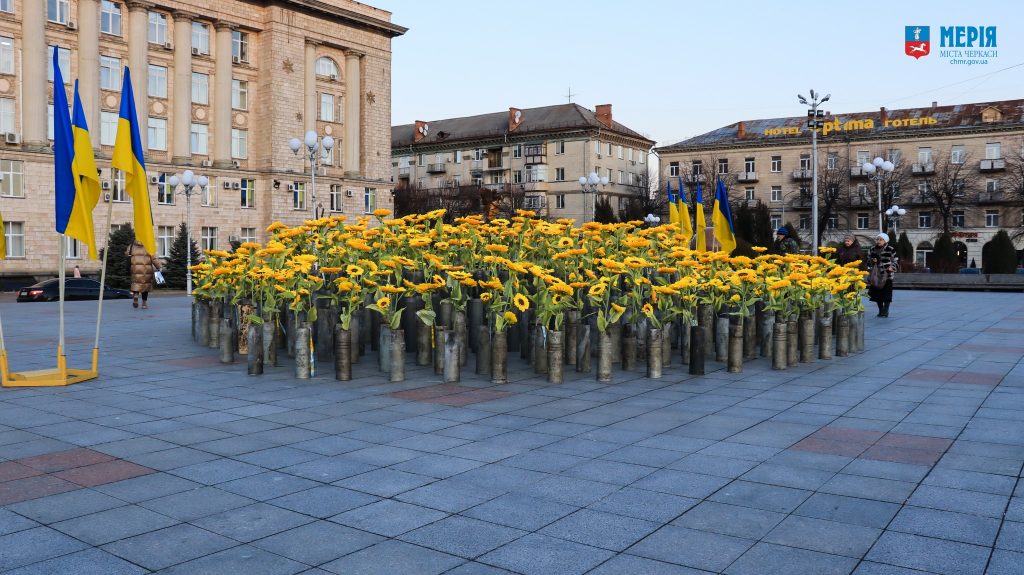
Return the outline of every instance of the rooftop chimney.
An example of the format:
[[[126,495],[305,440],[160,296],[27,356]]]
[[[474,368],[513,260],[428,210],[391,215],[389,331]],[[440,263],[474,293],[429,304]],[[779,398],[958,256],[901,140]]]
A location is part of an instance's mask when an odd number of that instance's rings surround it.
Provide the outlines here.
[[[427,122],[417,120],[415,121],[414,136],[414,143],[417,143],[426,138],[428,134],[429,126]]]
[[[523,113],[521,109],[511,107],[509,108],[508,131],[510,132],[514,131],[521,125],[523,118]]]
[[[739,121],[737,127],[737,139],[744,139],[746,134],[745,129],[745,124],[743,121]]]
[[[937,108],[937,101],[933,101],[931,105],[932,109]]]
[[[881,107],[880,109],[881,121],[880,123],[883,127],[888,121],[888,115],[887,111],[885,107]]]
[[[596,105],[596,120],[606,127],[611,129],[613,126],[612,111],[612,105],[609,104]]]

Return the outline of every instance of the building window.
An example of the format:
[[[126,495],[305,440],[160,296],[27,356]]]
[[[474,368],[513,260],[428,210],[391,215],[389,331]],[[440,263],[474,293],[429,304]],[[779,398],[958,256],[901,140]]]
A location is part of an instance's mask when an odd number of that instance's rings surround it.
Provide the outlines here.
[[[118,36],[122,35],[122,12],[120,4],[109,0],[102,0],[100,11],[100,24],[101,32]]]
[[[870,161],[870,152],[867,150],[859,150],[857,153],[857,168],[862,166]]]
[[[755,188],[753,187],[748,187],[746,188],[745,189],[745,199],[749,201],[755,199]]]
[[[201,247],[204,251],[217,249],[217,227],[211,227],[203,226],[201,229]]]
[[[895,165],[898,165],[902,160],[902,154],[901,150],[894,148],[888,149],[887,159]]]
[[[121,90],[121,62],[119,58],[107,56],[100,56],[100,88],[104,90],[117,91]]]
[[[966,156],[965,145],[953,145],[951,149],[951,163],[956,165],[963,164],[965,160]]]
[[[249,35],[247,32],[237,31],[238,30],[232,32],[232,57],[234,62],[236,60],[243,63],[249,63]]]
[[[999,180],[990,180],[985,180],[986,188],[986,192],[994,192],[998,191],[999,185]]]
[[[669,177],[676,177],[680,175],[679,167],[679,162],[670,162],[669,167]]]
[[[0,73],[7,74],[14,74],[14,55],[13,38],[0,36]]]
[[[200,198],[202,207],[216,207],[216,198],[217,190],[216,183],[211,179],[205,187],[200,190],[201,194]]]
[[[800,165],[800,170],[806,171],[811,169],[811,158],[809,154],[801,154],[799,159]]]
[[[866,200],[868,196],[868,185],[865,183],[859,183],[856,188],[858,197]]]
[[[723,175],[729,173],[729,166],[728,159],[718,159],[718,174]]]
[[[251,179],[242,179],[240,182],[240,208],[255,208],[255,180]]]
[[[174,190],[169,183],[169,175],[161,173],[157,177],[157,203],[165,205],[174,205]]]
[[[240,231],[240,243],[255,243],[257,240],[256,227],[242,227]]]
[[[781,156],[771,156],[771,172],[778,173],[782,171],[782,160]]]
[[[929,147],[919,147],[918,152],[918,163],[923,164],[928,164],[932,163],[932,149]]]
[[[191,99],[193,104],[209,105],[209,75],[192,71]]]
[[[826,227],[830,230],[837,230],[839,225],[838,220],[838,215],[833,214],[829,216],[826,222]]]
[[[336,184],[331,186],[330,191],[330,211],[338,213],[344,211],[344,191],[342,186]]]
[[[826,160],[826,169],[833,170],[837,169],[839,164],[839,157],[838,153],[832,152],[828,152]]]
[[[373,212],[376,208],[376,188],[364,188],[364,213],[368,214]]]
[[[634,161],[634,150],[631,148],[627,148],[627,160],[630,161]]]
[[[322,76],[327,77],[333,80],[337,80],[339,76],[339,68],[336,62],[332,58],[322,56],[316,60],[315,73],[318,76]]]
[[[15,132],[15,113],[16,107],[15,100],[11,98],[0,98],[0,132],[7,133]],[[52,105],[50,107],[52,110]]]
[[[517,144],[512,146],[512,157],[515,158],[521,158],[522,156],[522,146],[521,144]]]
[[[453,155],[453,160],[455,164],[461,164],[462,162],[462,150],[456,150]],[[407,163],[405,167],[409,167]]]
[[[625,181],[624,175],[624,171],[620,170],[618,172],[618,184],[624,184],[624,179]]]
[[[13,0],[0,0],[0,11],[4,12],[13,13],[14,8],[13,7]]]
[[[565,209],[565,202],[566,194],[555,194],[555,209]]]
[[[857,229],[867,229],[869,225],[869,214],[864,212],[857,212]]]
[[[555,181],[564,181],[565,179],[565,168],[556,168],[555,171]]]
[[[956,210],[952,212],[952,216],[951,218],[953,227],[965,227],[965,212],[962,210]]]
[[[999,209],[988,209],[985,213],[986,223],[986,227],[999,227]]]
[[[147,145],[150,150],[167,151],[167,120],[162,118],[156,118],[150,117],[148,120],[148,130]]]
[[[170,257],[170,252],[176,236],[174,226],[157,226],[157,257]]]
[[[745,167],[745,171],[749,173],[756,172],[756,167],[755,158],[751,157],[746,157],[744,163]]]
[[[806,230],[810,229],[810,217],[807,215],[800,215],[799,220],[799,229]]]
[[[125,185],[125,174],[120,170],[112,169],[112,189],[111,198],[113,202],[124,203],[128,201]]]
[[[702,176],[702,160],[693,160],[691,166],[692,164],[692,176]]]
[[[986,159],[1002,159],[1001,150],[1001,143],[996,142],[994,143],[986,143]]]
[[[248,81],[244,80],[234,79],[232,81],[232,108],[236,110],[248,110]]]
[[[23,162],[19,160],[0,159],[0,186],[0,196],[9,197],[24,197],[23,178]]]
[[[14,257],[20,258],[25,257],[24,228],[23,222],[4,221],[4,231],[6,247],[5,256],[9,258]]]
[[[335,99],[333,94],[320,93],[320,120],[327,122],[335,122]]]
[[[771,186],[771,202],[778,202],[782,201],[782,186]]]
[[[158,98],[167,98],[167,68],[162,66],[152,65],[148,65],[148,96]]]
[[[306,210],[306,197],[305,182],[293,182],[292,186],[293,202],[292,210]]]
[[[248,131],[246,130],[233,128],[231,134],[232,140],[231,147],[232,158],[239,159],[247,159],[248,155]]]
[[[190,149],[192,154],[203,155],[208,155],[208,125],[193,123],[190,129]]]
[[[930,192],[930,186],[929,182],[925,181],[918,184],[918,193],[921,198],[927,198]]]
[[[70,70],[70,50],[66,48],[58,47],[58,63],[61,74],[65,84],[69,83],[71,79]],[[53,46],[47,46],[47,68],[48,81],[54,82],[54,74],[52,65],[53,57]]]
[[[616,147],[617,151],[617,158],[621,160],[622,158],[623,160],[623,146],[619,145]]]
[[[512,173],[512,183],[518,184],[523,182],[523,170],[514,170]]]
[[[114,146],[116,139],[116,133],[118,125],[119,117],[118,113],[105,111],[101,112],[100,141],[101,145],[106,146]]]
[[[780,214],[772,214],[770,217],[770,227],[773,229],[777,229],[783,226],[782,217]]]
[[[607,171],[607,177],[609,182],[612,182],[613,180],[613,170],[610,168],[608,168]]]
[[[67,24],[69,18],[70,8],[70,0],[47,0],[47,13],[49,21],[55,22],[63,24]]]
[[[167,16],[161,13],[152,11],[148,13],[148,42],[162,45],[167,42]]]
[[[925,229],[932,227],[932,216],[931,212],[920,212],[918,220],[918,227]]]
[[[476,176],[477,177],[472,177],[472,185],[476,186],[480,186],[484,183],[482,177]]]
[[[558,155],[564,154],[565,150],[565,142],[563,141],[558,141],[554,143],[555,149],[555,154]]]
[[[194,51],[201,55],[210,55],[210,30],[208,25],[198,22],[192,22],[192,47]]]

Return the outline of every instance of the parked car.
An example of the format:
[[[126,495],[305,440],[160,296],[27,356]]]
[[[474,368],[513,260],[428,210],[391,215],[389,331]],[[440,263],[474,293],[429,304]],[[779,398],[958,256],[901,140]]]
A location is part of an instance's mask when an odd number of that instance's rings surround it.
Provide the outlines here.
[[[40,282],[31,286],[19,289],[17,302],[57,301],[59,297],[59,280],[55,278]],[[96,280],[80,278],[66,278],[65,283],[65,300],[97,300],[101,285]],[[131,297],[131,291],[111,287],[107,285],[104,290],[104,299],[122,299]]]

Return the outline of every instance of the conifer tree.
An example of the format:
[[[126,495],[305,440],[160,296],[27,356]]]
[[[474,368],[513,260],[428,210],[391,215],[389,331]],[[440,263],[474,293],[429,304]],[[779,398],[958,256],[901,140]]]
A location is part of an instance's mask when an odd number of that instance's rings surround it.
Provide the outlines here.
[[[171,289],[186,289],[186,276],[188,257],[187,247],[188,241],[186,223],[180,223],[174,242],[169,251],[169,256],[162,268],[166,283],[164,287]],[[191,242],[191,261],[193,265],[200,261],[201,253],[194,238]]]
[[[101,249],[99,256],[102,262],[105,250],[109,248],[110,252],[107,263],[106,285],[117,288],[129,289],[131,281],[130,260],[126,253],[129,247],[134,240],[134,231],[130,224],[126,223],[120,228],[111,232],[108,238],[107,247]]]

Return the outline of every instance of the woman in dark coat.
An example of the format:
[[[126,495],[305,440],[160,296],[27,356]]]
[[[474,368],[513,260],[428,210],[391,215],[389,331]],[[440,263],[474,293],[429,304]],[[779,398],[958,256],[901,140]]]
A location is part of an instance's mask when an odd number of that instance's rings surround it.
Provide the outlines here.
[[[880,232],[876,238],[876,245],[870,249],[868,260],[873,272],[876,267],[884,280],[882,287],[869,286],[869,294],[871,301],[876,302],[879,311],[878,317],[888,317],[889,306],[892,300],[892,286],[893,278],[898,268],[898,259],[895,249],[889,242],[889,235]]]
[[[864,257],[862,248],[854,235],[849,234],[844,237],[843,244],[837,249],[836,256],[837,264],[844,265],[860,260],[862,262],[860,267],[864,268]]]
[[[126,253],[130,258],[130,267],[131,281],[130,290],[133,295],[133,307],[138,308],[139,304],[139,296],[141,295],[143,309],[148,309],[148,294],[153,289],[155,281],[154,272],[160,269],[159,261],[151,256],[141,242],[135,240],[129,247]]]

